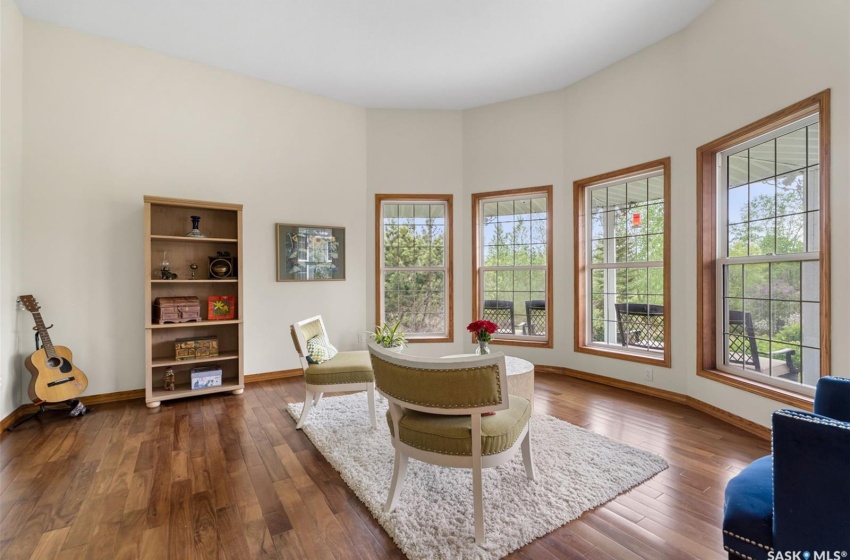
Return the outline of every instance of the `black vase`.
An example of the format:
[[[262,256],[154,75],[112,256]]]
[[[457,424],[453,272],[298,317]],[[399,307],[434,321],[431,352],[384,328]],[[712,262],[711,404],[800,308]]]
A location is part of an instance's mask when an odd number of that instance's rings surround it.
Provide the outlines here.
[[[192,223],[192,231],[186,234],[187,236],[192,237],[205,237],[207,236],[200,232],[198,228],[199,228],[200,216],[190,216]]]

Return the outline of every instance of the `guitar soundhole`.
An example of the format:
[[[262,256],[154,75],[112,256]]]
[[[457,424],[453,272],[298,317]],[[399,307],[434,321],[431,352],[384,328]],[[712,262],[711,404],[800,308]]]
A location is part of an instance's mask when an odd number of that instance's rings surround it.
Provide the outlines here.
[[[66,359],[58,357],[52,357],[47,359],[47,365],[52,368],[59,368],[60,372],[65,373],[72,371],[73,367],[71,363]]]

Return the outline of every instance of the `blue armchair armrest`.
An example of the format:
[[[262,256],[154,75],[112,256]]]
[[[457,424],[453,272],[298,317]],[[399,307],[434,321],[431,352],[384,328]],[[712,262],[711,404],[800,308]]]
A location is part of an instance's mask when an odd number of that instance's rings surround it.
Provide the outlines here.
[[[773,549],[779,551],[847,551],[850,555],[850,423],[817,414],[790,410],[781,410],[773,413]]]

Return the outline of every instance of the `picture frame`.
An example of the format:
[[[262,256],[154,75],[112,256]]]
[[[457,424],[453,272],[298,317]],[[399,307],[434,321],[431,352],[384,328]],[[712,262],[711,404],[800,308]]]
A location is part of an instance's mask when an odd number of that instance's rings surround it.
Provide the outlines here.
[[[345,280],[345,227],[277,223],[276,228],[277,282],[300,281],[328,281]]]
[[[232,295],[224,295],[220,296],[208,296],[208,312],[207,319],[211,321],[218,320],[232,320],[235,318],[236,298]]]

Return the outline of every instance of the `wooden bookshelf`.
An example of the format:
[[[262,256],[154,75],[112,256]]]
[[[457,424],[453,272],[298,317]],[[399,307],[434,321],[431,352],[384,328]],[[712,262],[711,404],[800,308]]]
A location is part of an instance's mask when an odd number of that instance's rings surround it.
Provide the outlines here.
[[[146,404],[150,409],[160,406],[162,401],[223,392],[240,394],[244,391],[243,337],[244,316],[242,309],[243,296],[242,273],[244,266],[242,251],[242,205],[234,204],[144,196],[145,252],[145,324],[146,367],[145,380]],[[153,324],[153,304],[157,297],[181,297],[196,296],[199,300],[202,320],[194,322]],[[188,360],[176,360],[173,342],[177,339],[216,336],[219,343],[219,356]],[[222,386],[192,389],[190,383],[190,371],[194,366],[218,364],[222,369]],[[211,320],[207,315],[209,296],[235,295],[235,318],[226,320]],[[209,257],[216,257],[219,252],[227,252],[236,259],[235,277],[212,278],[209,271]],[[163,386],[163,375],[169,366],[175,372],[175,391],[166,391]],[[178,279],[164,280],[160,272],[165,250],[170,264],[170,270],[178,275]],[[201,216],[199,230],[207,237],[186,237],[192,226],[190,216]],[[195,279],[191,278],[190,263],[196,263]]]

